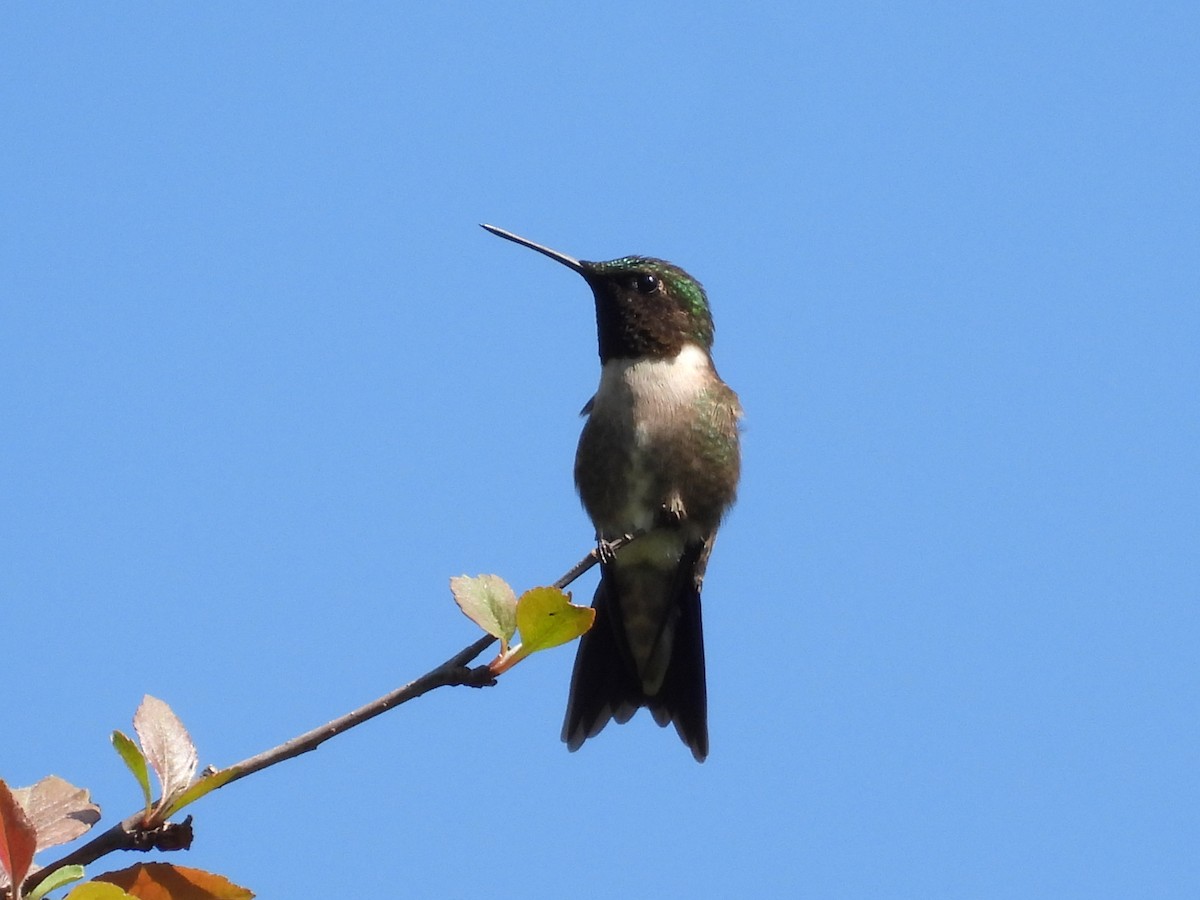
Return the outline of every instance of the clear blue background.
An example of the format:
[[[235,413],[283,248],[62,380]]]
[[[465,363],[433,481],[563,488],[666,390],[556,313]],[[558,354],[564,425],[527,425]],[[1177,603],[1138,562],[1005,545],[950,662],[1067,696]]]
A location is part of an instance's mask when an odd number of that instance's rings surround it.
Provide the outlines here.
[[[644,715],[568,755],[558,739],[573,648],[531,659],[490,690],[444,689],[204,801],[187,864],[219,870],[270,899],[346,890],[361,896],[1196,897],[1200,892],[1200,665],[1200,262],[1200,6],[1188,3],[614,4],[6,4],[0,14],[0,631],[5,649],[0,776],[19,786],[52,772],[91,788],[111,823],[136,809],[138,792],[107,744],[147,691],[168,701],[190,726],[205,763],[232,764],[416,677],[475,638],[446,589],[450,575],[496,571],[520,588],[553,580],[590,548],[591,531],[570,483],[579,411],[598,378],[591,295],[573,273],[479,230],[486,220],[587,259],[645,252],[678,262],[706,283],[718,322],[717,363],[747,408],[742,496],[720,539],[705,588],[713,755],[703,767]]]

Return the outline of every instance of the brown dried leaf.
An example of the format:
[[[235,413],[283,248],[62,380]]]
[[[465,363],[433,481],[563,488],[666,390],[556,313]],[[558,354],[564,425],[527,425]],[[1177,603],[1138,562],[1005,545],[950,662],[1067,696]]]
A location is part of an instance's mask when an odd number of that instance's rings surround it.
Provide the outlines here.
[[[57,776],[47,776],[31,787],[15,789],[11,792],[24,810],[37,834],[37,851],[68,842],[87,832],[100,818],[100,807],[90,802],[89,790],[77,787]]]

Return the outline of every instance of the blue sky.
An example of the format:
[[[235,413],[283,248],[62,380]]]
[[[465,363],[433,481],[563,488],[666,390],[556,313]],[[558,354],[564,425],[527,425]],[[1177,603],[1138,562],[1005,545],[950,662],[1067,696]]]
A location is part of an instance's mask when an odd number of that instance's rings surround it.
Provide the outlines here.
[[[7,644],[0,777],[21,786],[52,772],[91,788],[109,823],[135,810],[138,792],[107,744],[147,691],[168,701],[191,728],[204,762],[225,766],[323,722],[424,672],[475,638],[448,595],[449,576],[495,571],[519,588],[552,581],[590,548],[591,530],[570,482],[579,411],[598,378],[591,296],[575,274],[479,230],[486,220],[587,260],[642,252],[676,261],[707,285],[717,324],[716,362],[747,408],[742,495],[719,540],[704,593],[713,753],[703,767],[644,715],[568,754],[558,740],[573,647],[524,662],[492,690],[441,690],[293,761],[223,790],[197,807],[197,843],[179,862],[221,871],[270,899],[341,887],[369,896],[1192,897],[1200,891],[1199,672],[1200,220],[1200,12],[1194,4],[611,4],[582,10],[555,4],[6,5],[0,15],[0,437],[0,630]]]

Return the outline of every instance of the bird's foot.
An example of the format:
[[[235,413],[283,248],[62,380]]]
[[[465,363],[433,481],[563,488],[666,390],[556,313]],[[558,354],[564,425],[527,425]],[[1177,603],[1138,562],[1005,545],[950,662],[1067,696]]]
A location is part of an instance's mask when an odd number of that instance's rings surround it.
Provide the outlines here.
[[[678,525],[687,518],[687,512],[681,497],[678,492],[673,492],[660,507],[659,516],[660,522],[665,525]]]
[[[597,538],[596,555],[600,563],[604,565],[608,565],[615,561],[619,547],[623,546],[633,540],[635,535],[628,533],[616,538],[609,540],[602,537]]]
[[[596,548],[597,558],[602,565],[607,565],[612,563],[616,557],[615,541],[610,541],[603,538],[598,538]]]

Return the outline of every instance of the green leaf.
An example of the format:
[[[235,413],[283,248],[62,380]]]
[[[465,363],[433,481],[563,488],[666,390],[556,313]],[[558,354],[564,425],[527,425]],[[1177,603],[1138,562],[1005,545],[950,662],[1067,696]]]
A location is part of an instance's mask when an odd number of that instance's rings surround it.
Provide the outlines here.
[[[149,815],[153,799],[148,766],[146,759],[141,750],[133,740],[118,730],[114,730],[111,739],[114,747],[138,782],[143,792],[146,814]]]
[[[69,865],[56,870],[49,875],[31,892],[26,896],[28,900],[38,900],[51,891],[83,878],[85,874],[84,866],[78,865]]]
[[[517,599],[511,587],[497,575],[481,575],[474,577],[464,575],[449,579],[455,602],[466,615],[487,633],[500,639],[502,653],[506,652],[517,627]]]
[[[517,604],[516,620],[521,636],[521,643],[500,654],[489,666],[497,676],[531,654],[566,643],[582,635],[592,626],[595,616],[594,609],[570,603],[570,595],[554,587],[541,587],[531,589],[521,596]]]

